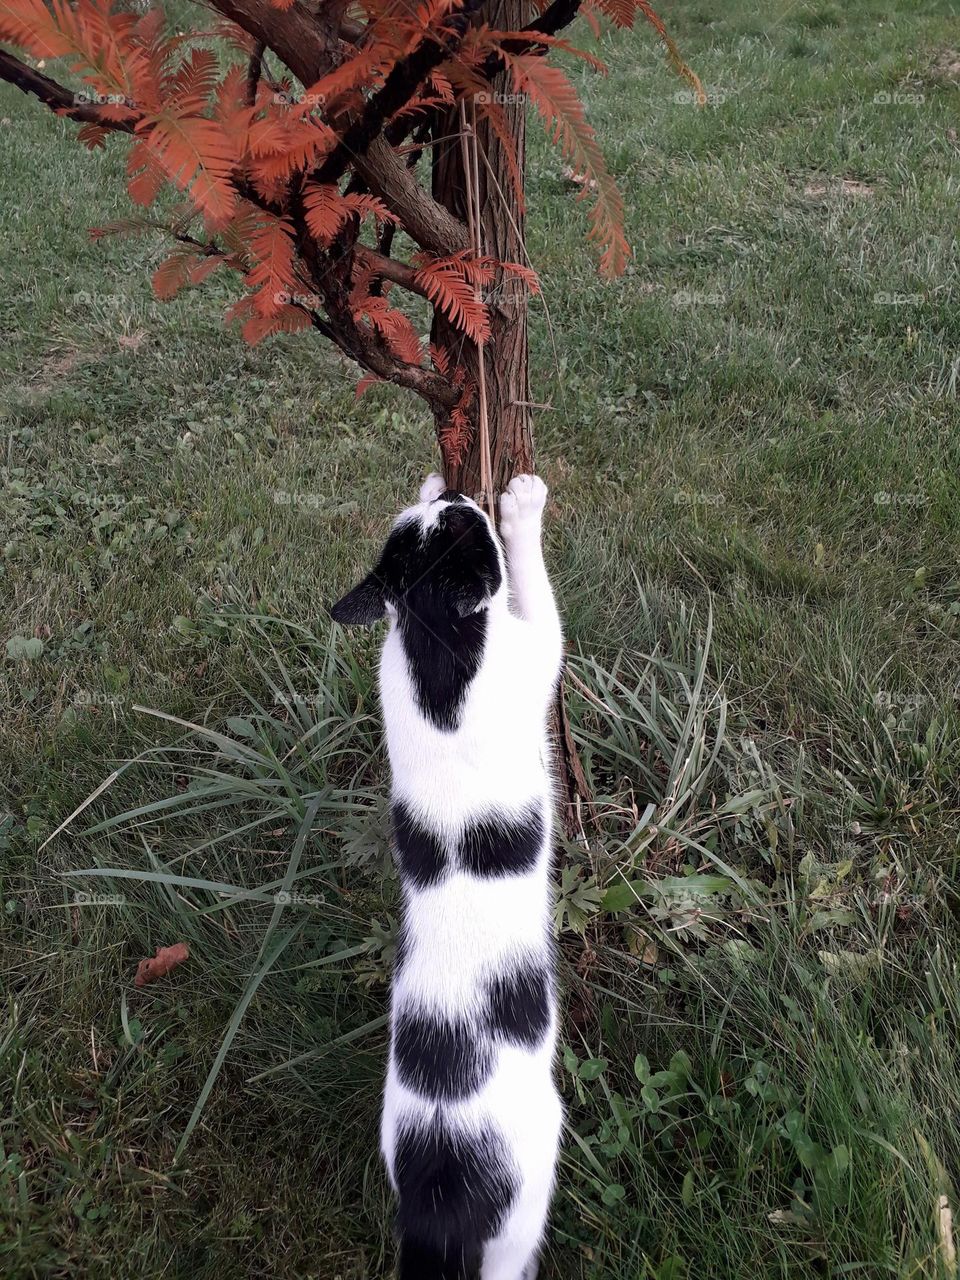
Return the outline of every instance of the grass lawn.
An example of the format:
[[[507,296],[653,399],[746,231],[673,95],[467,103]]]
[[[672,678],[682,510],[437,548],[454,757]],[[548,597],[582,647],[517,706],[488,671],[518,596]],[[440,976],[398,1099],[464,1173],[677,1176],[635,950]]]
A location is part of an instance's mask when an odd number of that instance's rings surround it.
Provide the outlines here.
[[[960,939],[957,928],[960,684],[960,258],[957,241],[960,32],[956,2],[777,0],[774,6],[677,0],[663,12],[711,99],[698,111],[645,30],[600,41],[610,77],[574,70],[626,198],[634,260],[622,281],[599,281],[556,155],[537,140],[530,156],[530,255],[542,272],[548,310],[536,304],[533,353],[540,467],[553,492],[548,552],[572,650],[571,714],[597,804],[567,849],[557,908],[565,1008],[562,1073],[569,1120],[543,1280],[729,1280],[956,1276],[952,1213],[960,1180]],[[218,280],[163,307],[149,293],[157,240],[90,241],[86,228],[124,215],[122,145],[90,156],[62,121],[0,86],[2,481],[0,801],[0,1273],[29,1278],[388,1277],[390,1208],[375,1146],[397,894],[386,845],[384,770],[372,677],[377,638],[343,634],[325,616],[433,462],[430,428],[418,402],[382,388],[354,402],[355,375],[318,338],[274,338],[251,350],[221,324],[230,286]],[[136,962],[175,940],[190,943],[191,960],[161,983],[135,990]],[[123,770],[70,827],[44,842],[114,770]]]

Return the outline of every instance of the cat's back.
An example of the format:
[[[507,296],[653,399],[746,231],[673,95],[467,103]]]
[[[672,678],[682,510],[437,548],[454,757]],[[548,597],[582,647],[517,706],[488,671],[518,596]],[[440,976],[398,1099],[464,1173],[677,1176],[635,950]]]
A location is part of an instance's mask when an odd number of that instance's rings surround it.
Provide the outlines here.
[[[548,797],[550,785],[546,764],[545,707],[542,694],[522,672],[529,669],[517,647],[526,640],[514,619],[505,616],[489,636],[484,657],[462,697],[454,723],[439,721],[425,704],[398,631],[388,635],[381,657],[380,689],[394,793],[439,824],[491,808],[492,803],[508,812]]]

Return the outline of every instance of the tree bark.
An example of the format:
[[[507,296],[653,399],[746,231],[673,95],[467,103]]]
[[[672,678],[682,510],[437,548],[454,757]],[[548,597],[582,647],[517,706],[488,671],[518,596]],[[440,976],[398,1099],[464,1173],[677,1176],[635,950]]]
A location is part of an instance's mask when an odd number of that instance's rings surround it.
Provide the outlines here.
[[[490,435],[493,493],[499,493],[514,475],[533,471],[533,444],[528,364],[527,296],[522,283],[502,274],[487,294],[491,335],[483,353]],[[525,263],[524,220],[503,148],[484,120],[478,118],[477,141],[481,156],[479,167],[481,253],[499,261]],[[467,184],[458,112],[452,112],[436,125],[433,153],[433,197],[463,223],[468,223]],[[447,483],[473,496],[481,492],[481,445],[478,427],[478,402],[475,398],[468,411],[472,429],[468,445],[457,463],[445,459]],[[478,349],[437,312],[432,334],[433,343],[451,354],[451,367],[462,361],[471,385],[479,386]],[[518,166],[523,173],[525,148],[525,108],[504,72],[499,74],[493,87],[515,141]],[[528,0],[496,0],[484,13],[484,20],[497,31],[522,29],[531,10]],[[436,423],[441,436],[448,422],[441,414]]]
[[[502,274],[487,297],[491,336],[483,349],[493,493],[499,495],[514,475],[534,472],[534,458],[528,352],[528,299],[522,283]],[[525,264],[524,219],[501,143],[483,120],[478,125],[481,253],[496,260]],[[564,831],[573,839],[580,832],[579,796],[589,805],[589,791],[566,715],[562,679],[550,717],[558,797]],[[436,127],[432,176],[432,196],[461,222],[468,223],[468,186],[460,137],[460,113],[452,112]],[[481,440],[478,425],[479,402],[475,398],[468,411],[472,431],[466,448],[456,463],[444,456],[445,477],[449,486],[474,497],[482,493]],[[449,353],[451,368],[464,365],[470,383],[479,384],[479,350],[437,310],[431,335],[434,345]],[[526,109],[504,72],[493,83],[514,138],[519,171],[524,174]],[[528,0],[496,0],[484,18],[496,30],[521,30],[530,16]],[[436,423],[440,440],[450,423],[447,411],[440,411]]]

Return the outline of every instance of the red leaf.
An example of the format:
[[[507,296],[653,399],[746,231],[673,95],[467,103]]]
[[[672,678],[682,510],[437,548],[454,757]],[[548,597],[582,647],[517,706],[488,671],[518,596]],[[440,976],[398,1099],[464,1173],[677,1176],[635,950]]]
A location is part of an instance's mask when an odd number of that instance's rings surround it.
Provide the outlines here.
[[[196,251],[186,246],[177,246],[153,273],[152,282],[155,295],[162,301],[170,301],[190,282],[190,271],[197,258]]]
[[[402,312],[389,306],[387,299],[381,296],[369,296],[351,300],[354,317],[357,321],[367,321],[384,339],[392,353],[406,363],[419,365],[422,357],[422,350],[420,341],[409,318]]]
[[[329,245],[348,218],[353,214],[357,214],[362,218],[373,216],[382,221],[398,221],[380,199],[371,195],[359,193],[342,194],[334,184],[319,184],[309,181],[304,188],[304,202],[308,229],[319,244],[325,247]]]
[[[292,306],[283,306],[281,309],[269,315],[251,315],[243,325],[242,336],[248,344],[255,345],[266,337],[280,332],[296,333],[311,326],[312,322],[311,317],[302,309]]]
[[[136,131],[152,161],[179,188],[186,191],[211,228],[217,228],[229,221],[234,209],[236,194],[231,182],[235,156],[222,126],[217,122],[198,115],[179,114],[179,103],[169,102],[161,112],[144,118],[136,127]]]
[[[105,140],[109,131],[94,123],[85,123],[77,133],[78,140],[92,151],[105,145]]]
[[[178,943],[170,946],[157,948],[154,957],[141,960],[138,966],[135,977],[135,986],[140,988],[168,974],[188,959],[190,954],[188,944]]]

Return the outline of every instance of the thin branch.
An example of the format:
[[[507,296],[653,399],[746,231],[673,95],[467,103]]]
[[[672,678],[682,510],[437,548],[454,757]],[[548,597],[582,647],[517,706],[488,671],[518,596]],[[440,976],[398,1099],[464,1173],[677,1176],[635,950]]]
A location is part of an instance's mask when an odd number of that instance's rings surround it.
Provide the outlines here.
[[[256,100],[257,92],[260,79],[263,72],[263,60],[266,46],[264,41],[258,40],[255,45],[249,61],[245,90],[245,100],[248,106],[253,106]]]
[[[423,297],[428,298],[429,294],[423,286],[418,282],[416,269],[408,264],[388,256],[364,245],[356,245],[355,256],[360,262],[379,276]]]
[[[198,249],[204,257],[220,257],[227,259],[231,257],[231,253],[212,242],[203,242],[186,233],[173,231],[171,233],[174,239],[181,243],[188,244]]]

